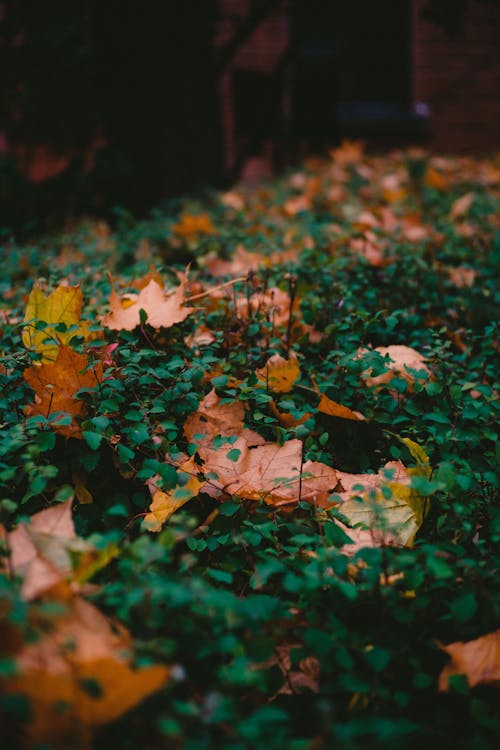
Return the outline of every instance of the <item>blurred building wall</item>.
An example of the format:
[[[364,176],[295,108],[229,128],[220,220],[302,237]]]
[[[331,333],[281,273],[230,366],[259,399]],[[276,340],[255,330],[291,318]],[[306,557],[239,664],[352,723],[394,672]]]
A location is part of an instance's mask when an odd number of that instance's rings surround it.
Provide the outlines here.
[[[413,98],[428,103],[431,109],[432,123],[432,147],[447,151],[482,150],[500,149],[500,6],[480,0],[472,0],[467,4],[462,27],[453,32],[448,32],[421,17],[421,12],[426,0],[417,0],[414,5],[414,57],[413,61],[414,87]]]
[[[407,52],[411,59],[411,89],[408,100],[426,103],[430,109],[430,138],[428,145],[433,149],[450,152],[500,150],[500,4],[481,0],[467,0],[461,24],[454,30],[446,30],[425,19],[421,14],[428,0],[412,0],[412,46]],[[250,37],[246,39],[227,67],[220,81],[221,106],[227,167],[234,163],[241,140],[235,113],[235,82],[239,71],[256,71],[263,75],[273,73],[283,59],[290,43],[289,2],[283,0],[276,4]],[[215,41],[216,46],[223,46],[256,4],[250,0],[220,0],[219,9],[220,14]],[[280,105],[286,106],[286,95]]]

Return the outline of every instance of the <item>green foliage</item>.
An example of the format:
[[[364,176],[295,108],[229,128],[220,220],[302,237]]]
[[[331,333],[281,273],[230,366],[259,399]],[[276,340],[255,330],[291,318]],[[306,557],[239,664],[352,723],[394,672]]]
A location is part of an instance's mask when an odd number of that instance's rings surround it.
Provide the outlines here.
[[[122,223],[103,248],[93,225],[83,225],[72,234],[41,240],[37,247],[5,247],[0,292],[4,301],[0,344],[4,363],[0,371],[0,520],[8,527],[55,502],[63,502],[78,476],[94,500],[75,504],[77,531],[103,551],[111,545],[119,551],[94,577],[96,604],[131,630],[141,659],[175,665],[167,688],[98,734],[94,748],[157,750],[166,747],[200,750],[343,748],[419,748],[427,742],[449,750],[493,748],[500,729],[497,694],[489,687],[470,688],[456,676],[447,695],[437,691],[438,676],[447,659],[437,644],[471,639],[500,627],[500,518],[497,427],[500,411],[498,369],[497,281],[500,235],[492,233],[492,197],[481,185],[474,185],[476,236],[467,242],[447,218],[452,201],[470,187],[457,182],[448,195],[423,186],[407,199],[421,203],[421,221],[440,233],[441,241],[393,242],[388,263],[376,268],[338,242],[333,249],[328,226],[335,220],[345,234],[352,230],[347,211],[328,211],[319,200],[309,210],[284,220],[279,208],[295,193],[286,179],[267,187],[263,198],[249,196],[246,210],[228,209],[214,196],[207,208],[216,231],[193,241],[180,242],[171,229],[178,216],[159,214],[141,224]],[[33,398],[22,374],[33,358],[21,345],[21,324],[33,277],[47,276],[55,286],[63,276],[82,286],[87,318],[102,337],[96,316],[104,312],[111,289],[107,269],[130,283],[156,265],[168,279],[190,259],[193,276],[208,286],[215,284],[204,264],[210,251],[228,259],[237,243],[264,256],[282,247],[285,229],[292,228],[301,251],[295,260],[263,270],[261,283],[287,290],[295,274],[301,317],[324,335],[313,342],[301,331],[294,342],[302,357],[300,386],[279,398],[278,407],[304,423],[284,428],[268,408],[271,395],[258,386],[254,372],[272,353],[284,351],[285,337],[260,313],[239,321],[230,305],[209,309],[156,334],[145,322],[133,331],[105,333],[118,347],[112,355],[116,368],[95,390],[80,395],[87,405],[81,440],[63,438],[52,429],[55,417],[25,417],[24,408]],[[304,440],[306,457],[352,473],[375,471],[392,458],[427,469],[413,479],[415,490],[432,497],[431,509],[412,549],[388,547],[361,550],[352,559],[341,551],[346,536],[333,521],[338,511],[317,512],[304,502],[289,514],[255,502],[218,501],[207,496],[189,501],[156,536],[142,530],[141,520],[151,500],[145,482],[152,478],[164,492],[177,486],[177,471],[164,460],[194,451],[183,435],[183,424],[213,384],[221,398],[246,402],[246,425],[274,442],[296,437]],[[433,378],[412,384],[399,377],[380,390],[362,385],[358,348],[393,344],[410,345],[426,356]],[[314,657],[320,664],[320,693],[282,694],[284,679],[276,658],[278,646],[290,648],[291,670],[300,670],[303,659]],[[367,422],[354,422],[311,412],[313,382],[325,395],[365,414]],[[20,628],[28,629],[17,583],[0,576],[0,610]],[[468,266],[478,273],[473,286],[458,288],[449,281],[448,266]],[[215,341],[191,349],[184,340],[201,320],[214,334]],[[26,708],[10,696],[2,698],[0,716],[21,721]],[[385,370],[384,358],[373,352],[370,361],[375,376]],[[346,201],[359,206],[358,185],[354,180]],[[10,661],[0,650],[0,675],[10,671]],[[240,451],[228,441],[228,459],[238,461]],[[200,207],[186,201],[183,210],[196,213]],[[242,294],[251,294],[250,281],[241,285]],[[420,452],[424,445],[433,473]]]

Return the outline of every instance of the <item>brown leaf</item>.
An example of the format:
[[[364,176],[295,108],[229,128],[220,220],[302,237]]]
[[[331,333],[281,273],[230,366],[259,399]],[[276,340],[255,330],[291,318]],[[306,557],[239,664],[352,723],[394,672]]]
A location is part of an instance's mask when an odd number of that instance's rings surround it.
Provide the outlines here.
[[[297,357],[292,353],[288,359],[283,358],[280,354],[275,354],[269,358],[263,369],[256,370],[256,374],[260,381],[263,381],[268,389],[276,393],[287,393],[291,391],[296,380],[300,378],[300,368],[298,362]]]
[[[14,659],[18,674],[7,682],[8,692],[21,693],[30,700],[32,719],[27,729],[31,742],[49,742],[61,747],[75,746],[77,740],[90,739],[92,729],[116,719],[149,695],[162,687],[168,678],[169,670],[163,666],[150,666],[136,669],[132,667],[131,640],[126,630],[113,628],[110,621],[91,604],[76,596],[66,603],[67,611],[65,615],[56,619],[51,630],[45,633],[41,630],[37,642],[25,645]]]
[[[472,287],[477,276],[477,271],[474,269],[461,266],[462,267],[448,268],[448,276],[451,282],[458,288],[468,288]]]
[[[475,196],[474,192],[468,192],[453,202],[450,212],[450,219],[456,219],[462,217],[468,212],[474,200]]]
[[[76,538],[72,517],[72,500],[39,512],[32,517],[30,523],[19,524],[8,536],[8,546],[10,550],[10,567],[14,574],[23,578],[21,596],[27,601],[33,600],[59,584],[71,578],[77,556],[90,552],[93,548],[83,540]]]
[[[230,446],[223,446],[215,450],[201,448],[199,452],[204,461],[204,474],[216,474],[216,479],[210,478],[210,484],[225,493],[249,500],[261,500],[275,506],[298,502],[304,500],[320,506],[329,505],[328,498],[338,485],[338,475],[336,470],[321,463],[308,461],[302,464],[302,442],[296,439],[286,442],[283,446],[273,443],[267,443],[251,448],[242,436]],[[231,450],[231,458],[227,458]]]
[[[365,421],[366,418],[359,412],[350,409],[330,399],[326,395],[321,394],[320,402],[317,407],[317,411],[330,416],[359,421]]]
[[[363,141],[353,141],[344,139],[339,147],[330,150],[329,153],[332,159],[339,164],[354,164],[361,161],[363,157],[364,145]]]
[[[256,270],[262,265],[269,265],[270,259],[257,253],[247,251],[243,245],[238,244],[231,256],[230,260],[221,259],[215,252],[206,256],[203,260],[203,264],[212,276],[217,277],[228,276],[232,275],[239,276],[246,273],[251,270]]]
[[[242,436],[249,446],[258,445],[265,442],[263,438],[256,433],[244,427],[244,404],[240,401],[233,401],[229,403],[222,404],[214,389],[212,389],[199,404],[198,410],[187,418],[184,427],[184,433],[189,442],[193,443],[200,447],[212,448],[212,440],[219,435],[225,437]]]
[[[196,308],[183,307],[185,286],[187,282],[187,272],[179,275],[180,285],[168,293],[153,279],[137,294],[120,297],[112,290],[109,303],[110,312],[102,318],[103,325],[113,330],[132,330],[141,324],[140,315],[140,310],[144,310],[147,315],[147,323],[155,328],[168,328],[185,320]]]
[[[287,644],[276,647],[275,651],[276,653],[275,657],[265,664],[266,667],[270,667],[276,664],[279,668],[285,680],[278,693],[287,695],[301,693],[309,691],[313,693],[319,693],[320,663],[316,657],[310,656],[300,660],[298,665],[299,669],[292,669],[292,661],[290,653],[292,649],[301,648],[301,644]]]
[[[249,299],[245,297],[238,297],[236,301],[236,309],[238,317],[245,319],[252,315],[259,314],[264,316],[272,323],[274,327],[285,327],[288,325],[290,314],[295,315],[298,310],[299,301],[296,297],[292,306],[288,293],[276,287],[271,287],[265,291],[257,292],[251,295]]]
[[[451,658],[450,663],[445,666],[439,677],[439,689],[446,692],[449,688],[448,681],[449,676],[462,674],[466,676],[471,687],[482,684],[500,687],[500,630],[496,631],[467,642],[457,642],[441,647]]]
[[[295,427],[302,424],[306,421],[311,417],[311,413],[307,413],[303,414],[300,418],[293,417],[293,415],[279,410],[273,400],[268,403],[269,409],[282,425],[287,428]]]
[[[366,371],[362,374],[362,378],[367,386],[379,388],[383,385],[389,383],[395,377],[399,377],[407,381],[410,385],[414,382],[415,378],[413,374],[409,372],[407,368],[425,372],[427,376],[431,375],[430,371],[425,363],[426,361],[425,357],[415,350],[409,347],[402,345],[392,345],[387,347],[376,347],[374,351],[379,352],[383,358],[389,356],[389,363],[386,363],[387,371],[377,376],[372,376]],[[367,350],[360,350],[359,354],[362,356],[367,353]]]
[[[68,347],[60,345],[55,363],[48,363],[32,366],[23,371],[23,377],[35,392],[35,403],[27,406],[24,410],[28,416],[40,415],[46,417],[57,412],[62,412],[71,416],[71,423],[67,425],[52,424],[53,429],[60,434],[69,437],[81,438],[81,429],[76,417],[84,416],[85,410],[85,402],[74,397],[81,388],[95,388],[102,380],[103,367],[101,363],[94,364],[92,368],[88,370],[89,361],[86,355],[77,353]]]

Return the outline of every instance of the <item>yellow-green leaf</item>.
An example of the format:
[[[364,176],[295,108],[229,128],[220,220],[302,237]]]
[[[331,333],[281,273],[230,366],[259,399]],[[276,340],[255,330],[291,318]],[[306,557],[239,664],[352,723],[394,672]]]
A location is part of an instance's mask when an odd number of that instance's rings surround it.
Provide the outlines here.
[[[24,322],[25,326],[22,335],[22,339],[25,346],[41,354],[43,362],[54,362],[57,357],[59,345],[67,344],[75,335],[88,336],[87,326],[81,325],[80,319],[83,302],[82,292],[80,286],[70,286],[61,284],[51,293],[47,295],[36,281],[29,297]],[[40,321],[47,324],[45,328],[38,330],[35,324]],[[57,330],[58,324],[65,324],[67,330]]]

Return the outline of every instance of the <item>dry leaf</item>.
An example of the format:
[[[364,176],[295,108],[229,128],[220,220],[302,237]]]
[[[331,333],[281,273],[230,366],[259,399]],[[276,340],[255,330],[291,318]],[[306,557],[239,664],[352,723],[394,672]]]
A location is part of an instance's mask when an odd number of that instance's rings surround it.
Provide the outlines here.
[[[359,421],[365,421],[365,417],[360,412],[354,411],[332,400],[322,393],[320,402],[316,408],[320,412],[330,416]]]
[[[204,471],[206,475],[214,473],[215,478],[210,477],[210,484],[220,491],[249,500],[261,500],[275,506],[298,502],[304,500],[320,506],[328,505],[328,498],[338,485],[338,474],[336,470],[321,463],[308,461],[302,464],[302,442],[296,439],[286,442],[283,446],[273,443],[267,443],[251,448],[244,438],[240,438],[230,446],[225,445],[215,450],[201,448],[199,452],[204,461]]]
[[[46,417],[58,412],[71,415],[71,423],[67,425],[59,425],[55,422],[51,425],[54,430],[63,436],[81,438],[81,428],[76,418],[85,415],[85,402],[74,397],[81,388],[94,388],[99,385],[102,380],[103,367],[100,362],[94,364],[92,368],[87,370],[89,363],[86,354],[80,354],[65,346],[60,346],[54,363],[34,365],[24,370],[23,377],[35,392],[35,403],[25,407],[25,411],[28,416],[40,415]]]
[[[303,414],[300,418],[293,417],[293,415],[279,410],[273,400],[268,403],[269,408],[273,414],[284,427],[289,428],[299,426],[297,425],[302,424],[311,417],[311,413],[307,413]]]
[[[468,212],[476,195],[472,192],[468,192],[453,202],[450,212],[450,219],[456,219],[462,217]]]
[[[198,410],[187,418],[184,427],[184,433],[189,442],[193,443],[200,447],[212,448],[212,442],[215,437],[220,436],[227,437],[242,436],[250,446],[265,443],[264,439],[256,433],[244,427],[244,404],[238,400],[222,404],[214,389],[212,389],[199,404]]]
[[[293,307],[288,293],[276,287],[271,287],[265,291],[252,294],[248,300],[246,297],[238,297],[236,301],[236,310],[238,317],[245,319],[249,317],[249,311],[251,315],[260,314],[264,316],[276,327],[287,327],[291,313],[293,317],[298,310],[298,306],[299,302],[297,298],[294,300]]]
[[[250,500],[263,500],[267,503],[277,505],[290,502],[298,499],[297,487],[300,474],[302,451],[302,444],[300,440],[290,440],[282,446],[270,442],[251,449],[244,438],[240,438],[230,446],[225,445],[216,450],[203,448],[199,451],[204,461],[204,473],[216,474],[216,479],[210,478],[210,483],[227,494]],[[228,458],[228,454],[236,459]]]
[[[270,259],[257,253],[247,251],[243,245],[238,244],[231,256],[230,260],[221,259],[216,253],[212,253],[206,256],[203,260],[203,264],[212,276],[216,277],[229,276],[233,275],[238,276],[248,273],[251,270],[256,270],[262,265],[269,265]]]
[[[26,728],[32,743],[56,743],[57,747],[66,748],[86,741],[89,747],[92,729],[114,720],[164,685],[169,675],[169,670],[161,665],[133,669],[130,637],[124,629],[118,631],[96,608],[79,597],[67,601],[67,613],[54,621],[52,630],[45,633],[41,631],[38,641],[24,646],[14,659],[18,674],[7,681],[7,689],[13,693],[20,693],[29,699],[32,713],[31,723]]]
[[[187,346],[191,348],[197,349],[201,346],[207,346],[214,342],[216,338],[213,332],[207,327],[202,325],[197,327],[193,334],[185,337],[184,340]]]
[[[449,280],[458,288],[468,288],[472,287],[477,276],[477,271],[474,269],[461,266],[462,267],[448,268],[448,274]]]
[[[362,378],[367,386],[379,388],[383,385],[389,383],[395,377],[402,378],[408,382],[410,386],[415,381],[415,376],[406,369],[409,368],[420,372],[424,371],[427,378],[431,375],[430,371],[425,363],[426,361],[425,357],[415,350],[409,347],[402,345],[392,345],[387,347],[376,347],[374,351],[379,352],[382,357],[388,356],[390,361],[386,365],[387,371],[377,376],[372,376],[366,371],[362,374]],[[360,350],[359,354],[362,356],[367,353],[367,350]]]
[[[403,201],[407,196],[407,191],[401,184],[401,177],[396,174],[391,174],[383,177],[380,182],[382,191],[382,196],[385,201],[389,203],[393,203]]]
[[[29,297],[24,321],[25,325],[22,335],[24,346],[42,354],[42,362],[52,362],[56,360],[59,347],[63,345],[67,345],[75,335],[88,337],[88,330],[86,325],[81,325],[80,319],[83,302],[81,287],[61,284],[51,293],[47,295],[36,281]],[[55,330],[59,324],[64,324],[68,327],[79,326],[70,332]],[[42,321],[48,324],[43,330],[38,330],[33,326],[37,321]]]
[[[94,547],[76,536],[72,518],[72,499],[66,502],[39,512],[30,519],[30,523],[19,524],[8,536],[7,542],[10,550],[10,568],[15,575],[23,578],[21,596],[27,601],[33,600],[56,586],[73,578],[78,564],[82,561],[83,557],[91,555]]]
[[[197,469],[194,458],[192,457],[179,466],[178,471],[183,472],[186,480],[183,484],[179,484],[173,489],[166,492],[162,491],[155,492],[149,508],[149,512],[145,517],[144,521],[149,531],[156,532],[160,531],[163,525],[174,512],[192,498],[198,495],[205,482],[204,480],[200,481],[197,477]]]
[[[340,511],[348,520],[350,526],[360,526],[353,529],[338,522],[341,527],[352,540],[352,544],[345,545],[342,549],[346,554],[353,554],[363,548],[394,544],[402,546],[411,546],[418,530],[423,522],[428,509],[428,502],[411,489],[411,474],[398,460],[387,463],[377,474],[353,475],[338,471],[339,479],[343,489],[339,494],[341,500]],[[388,498],[383,489],[390,490],[391,494]]]
[[[268,389],[276,393],[287,393],[291,391],[295,382],[300,378],[300,369],[296,355],[292,353],[287,360],[278,354],[272,355],[262,369],[256,370],[256,374],[260,381],[264,383]]]
[[[309,691],[313,693],[319,693],[320,664],[317,658],[310,656],[300,660],[298,665],[298,669],[292,669],[292,660],[290,654],[291,650],[297,648],[301,648],[302,644],[288,644],[277,646],[275,650],[275,657],[270,660],[264,665],[259,665],[260,667],[264,666],[268,668],[277,664],[284,678],[284,683],[277,693],[287,695],[301,693]]]
[[[450,676],[462,674],[466,676],[471,687],[482,684],[500,687],[500,630],[496,631],[467,642],[457,642],[440,647],[451,656],[451,662],[445,666],[439,677],[439,690],[448,691],[448,680]]]
[[[172,226],[172,231],[176,234],[189,241],[197,238],[198,235],[203,234],[212,234],[215,232],[210,216],[205,213],[196,215],[186,214],[182,214],[180,221]]]
[[[439,191],[445,191],[449,188],[450,182],[448,177],[440,171],[432,166],[428,166],[425,176],[424,181],[427,186]]]
[[[140,311],[144,310],[147,315],[147,323],[154,328],[168,328],[186,319],[196,308],[183,307],[184,297],[184,292],[187,281],[187,272],[179,275],[180,283],[178,287],[167,293],[153,278],[137,295],[126,295],[121,297],[112,289],[109,303],[110,312],[102,318],[103,325],[113,330],[132,330],[141,324]]]
[[[330,156],[336,163],[344,165],[345,164],[354,164],[361,161],[363,157],[364,143],[358,140],[356,141],[348,140],[344,139],[339,147],[329,151]]]

